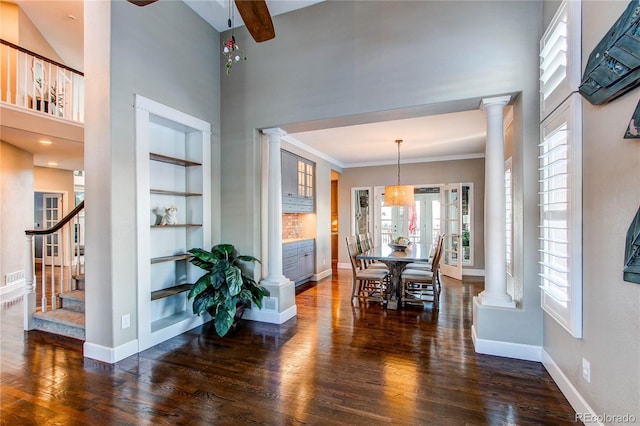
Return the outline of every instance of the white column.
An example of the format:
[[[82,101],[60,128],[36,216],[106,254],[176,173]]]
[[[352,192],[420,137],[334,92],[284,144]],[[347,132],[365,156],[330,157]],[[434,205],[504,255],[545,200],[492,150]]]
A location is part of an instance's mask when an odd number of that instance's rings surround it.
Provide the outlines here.
[[[24,316],[23,320],[24,330],[32,330],[34,327],[33,315],[36,311],[36,296],[34,282],[34,273],[33,269],[34,261],[34,256],[33,235],[26,235],[26,255],[27,263],[25,267],[25,290],[23,302],[23,306]]]
[[[484,242],[485,264],[485,290],[479,295],[478,300],[482,305],[488,306],[509,307],[514,308],[515,304],[506,291],[507,286],[506,275],[506,211],[504,175],[505,171],[504,146],[504,108],[510,100],[510,96],[482,99],[481,108],[487,112],[487,135],[485,157],[485,197],[484,201],[485,213],[485,238]]]
[[[286,132],[278,128],[273,128],[261,131],[269,137],[268,178],[268,274],[261,283],[268,285],[281,285],[290,281],[283,275],[282,252],[282,199],[281,154],[281,138],[286,135]]]

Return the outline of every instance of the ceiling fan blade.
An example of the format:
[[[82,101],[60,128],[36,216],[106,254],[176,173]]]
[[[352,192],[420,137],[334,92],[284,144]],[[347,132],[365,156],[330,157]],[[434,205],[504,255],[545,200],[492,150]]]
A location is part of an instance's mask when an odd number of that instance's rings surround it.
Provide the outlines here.
[[[235,0],[235,4],[248,30],[256,42],[262,42],[275,38],[275,32],[269,11],[265,0]]]
[[[129,1],[131,3],[141,7],[155,2],[158,0],[126,0]]]

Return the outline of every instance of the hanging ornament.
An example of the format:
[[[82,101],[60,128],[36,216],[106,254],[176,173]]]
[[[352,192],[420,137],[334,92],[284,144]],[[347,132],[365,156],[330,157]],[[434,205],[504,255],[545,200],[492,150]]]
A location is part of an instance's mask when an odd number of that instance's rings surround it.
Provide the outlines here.
[[[233,22],[234,18],[233,6],[231,0],[229,0],[229,11],[228,26],[231,30],[231,37],[224,43],[223,48],[223,54],[226,59],[226,74],[230,75],[233,64],[240,61],[246,61],[247,57],[245,56],[243,51],[241,51],[235,39]]]

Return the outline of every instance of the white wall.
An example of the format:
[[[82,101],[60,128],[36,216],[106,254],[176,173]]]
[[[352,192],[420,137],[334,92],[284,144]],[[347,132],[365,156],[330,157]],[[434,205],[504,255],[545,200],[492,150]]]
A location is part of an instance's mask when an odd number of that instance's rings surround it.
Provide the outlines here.
[[[34,178],[33,187],[33,191],[40,192],[45,192],[64,193],[63,208],[63,214],[66,215],[75,207],[75,199],[74,176],[73,171],[44,167],[33,167],[33,174]]]
[[[0,197],[1,201],[0,206],[0,286],[4,285],[6,274],[24,270],[26,265],[26,240],[24,230],[33,229],[34,206],[33,189],[33,155],[29,153],[4,142],[0,142]]]
[[[85,161],[86,167],[86,220],[87,226],[86,263],[87,343],[96,347],[116,348],[136,340],[137,303],[136,268],[136,201],[134,117],[133,100],[136,93],[211,123],[212,127],[212,242],[219,242],[219,205],[220,179],[219,170],[220,86],[220,35],[182,2],[162,1],[142,8],[125,1],[111,2],[85,2],[86,136]],[[130,314],[132,326],[124,331],[120,327],[121,315]]]
[[[640,420],[640,285],[623,281],[624,249],[626,232],[640,204],[640,140],[622,138],[638,101],[640,89],[635,90],[603,106],[595,106],[584,100],[583,107],[583,339],[575,339],[550,318],[544,315],[544,349],[576,390],[598,415],[630,413]],[[582,39],[583,71],[590,53],[630,3],[621,1],[611,2],[586,1],[582,3],[583,17],[583,35]],[[582,379],[582,358],[587,359],[591,365],[591,384]],[[544,5],[555,11],[557,4]],[[545,16],[552,16],[553,12],[546,12]]]

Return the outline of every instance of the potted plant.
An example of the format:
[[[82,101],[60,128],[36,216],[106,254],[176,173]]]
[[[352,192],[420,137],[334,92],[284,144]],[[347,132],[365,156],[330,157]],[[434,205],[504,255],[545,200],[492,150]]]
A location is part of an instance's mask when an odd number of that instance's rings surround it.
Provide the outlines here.
[[[188,299],[193,298],[193,312],[198,315],[206,311],[213,317],[217,334],[222,337],[240,320],[248,303],[252,302],[261,310],[263,297],[269,296],[269,292],[264,288],[258,285],[255,280],[244,272],[243,267],[248,263],[261,262],[254,257],[247,255],[238,255],[233,244],[220,244],[212,247],[211,252],[196,247],[187,251],[193,256],[190,262],[206,271],[196,282],[189,292]]]
[[[49,113],[49,104],[52,103],[52,113],[62,115],[62,111],[64,98],[62,93],[58,93],[57,86],[57,82],[54,81],[48,88],[43,89],[43,82],[41,78],[37,78],[35,81],[38,91],[42,96],[44,100],[40,96],[36,96],[36,110],[41,110],[41,102],[43,102],[42,109],[45,113]]]

